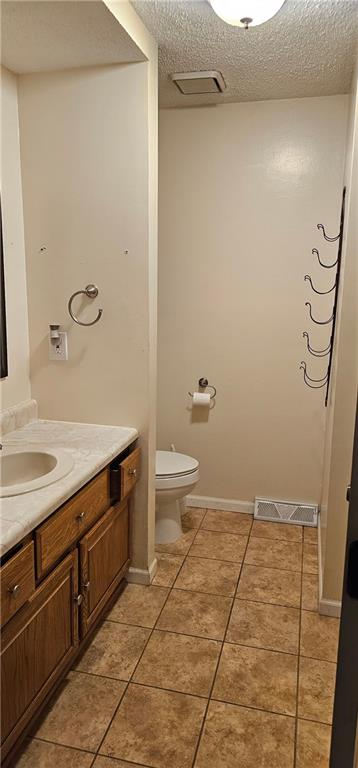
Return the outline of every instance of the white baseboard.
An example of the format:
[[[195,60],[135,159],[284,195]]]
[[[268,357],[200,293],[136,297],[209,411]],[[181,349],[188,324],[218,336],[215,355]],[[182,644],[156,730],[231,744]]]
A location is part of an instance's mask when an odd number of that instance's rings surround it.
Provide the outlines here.
[[[319,595],[318,608],[319,614],[324,616],[340,618],[341,614],[341,601],[329,600],[322,597],[323,591],[323,570],[322,547],[321,535],[320,514],[318,517],[318,567]]]
[[[320,598],[319,603],[319,613],[322,615],[332,617],[340,618],[341,614],[341,602],[339,601],[327,600],[323,598]]]
[[[186,497],[186,505],[188,506],[204,508],[239,512],[253,514],[254,510],[254,503],[252,502],[233,499],[228,499],[195,495],[190,495]]]
[[[155,557],[148,569],[141,569],[133,567],[130,567],[128,572],[126,578],[129,583],[134,583],[144,585],[150,585],[156,574],[157,568],[157,560]]]

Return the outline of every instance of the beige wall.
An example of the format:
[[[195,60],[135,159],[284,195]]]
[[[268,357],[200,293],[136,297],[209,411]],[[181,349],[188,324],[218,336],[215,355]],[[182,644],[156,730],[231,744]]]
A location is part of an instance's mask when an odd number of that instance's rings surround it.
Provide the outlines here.
[[[358,109],[357,78],[356,74],[350,103],[345,180],[347,187],[346,216],[342,258],[342,278],[338,311],[338,320],[332,384],[327,423],[322,497],[321,532],[322,565],[321,582],[322,608],[327,601],[341,601],[348,505],[345,500],[346,489],[350,482],[358,377],[358,182]]]
[[[157,329],[158,277],[158,54],[157,45],[151,37],[130,3],[116,0],[105,0],[106,4],[111,12],[140,48],[148,59],[147,72],[148,142],[148,297],[148,326],[149,348],[148,384],[149,402],[148,433],[148,506],[150,518],[150,523],[148,527],[148,544],[150,552],[154,552],[155,518],[155,457],[157,438]],[[139,539],[142,535],[142,531],[139,524],[136,533]]]
[[[9,376],[0,382],[0,408],[7,408],[30,398],[29,359],[29,350],[25,258],[23,214],[18,115],[17,81],[15,76],[4,68],[0,68],[1,88],[1,177],[0,181],[1,193],[5,276],[8,355]]]
[[[173,441],[177,449],[200,459],[201,477],[196,494],[252,501],[256,494],[285,499],[320,500],[325,417],[324,392],[309,390],[303,383],[299,363],[306,358],[312,378],[324,376],[324,363],[307,358],[301,331],[310,330],[312,343],[318,347],[327,343],[327,328],[315,328],[308,319],[304,302],[313,296],[303,278],[309,272],[322,291],[331,285],[331,275],[318,268],[310,250],[317,245],[328,260],[335,250],[323,244],[315,223],[323,221],[333,233],[338,229],[343,176],[348,97],[334,97],[224,105],[218,108],[163,110],[160,115],[160,205],[158,445],[165,450]],[[207,421],[195,419],[186,391],[194,389],[200,376],[207,376],[218,392],[215,406]],[[317,317],[327,316],[331,301],[320,297],[312,301]]]
[[[153,283],[156,267],[156,196],[152,167],[156,165],[156,85],[148,63],[74,70],[58,73],[30,75],[19,77],[19,100],[28,284],[32,394],[39,402],[40,416],[46,418],[136,426],[140,432],[143,451],[143,472],[135,500],[133,566],[144,570],[153,560],[154,496],[153,463],[154,451],[151,419],[155,418],[155,402],[153,398],[153,330],[156,314],[156,295]],[[99,285],[99,299],[83,310],[82,319],[92,319],[100,305],[104,316],[96,326],[84,328],[74,324],[67,313],[67,303],[71,294],[91,281]],[[69,362],[48,362],[48,324],[57,321],[68,334]]]

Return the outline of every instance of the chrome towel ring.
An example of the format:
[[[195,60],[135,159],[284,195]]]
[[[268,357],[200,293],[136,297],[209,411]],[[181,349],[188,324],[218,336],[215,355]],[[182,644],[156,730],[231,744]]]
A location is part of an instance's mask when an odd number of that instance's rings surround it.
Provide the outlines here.
[[[96,298],[98,295],[98,290],[97,286],[93,284],[88,284],[84,290],[80,290],[72,294],[69,300],[68,305],[68,310],[70,315],[74,322],[80,325],[85,326],[91,326],[97,323],[103,314],[103,310],[99,308],[97,316],[93,321],[89,322],[83,322],[78,319],[74,314],[72,310],[72,303],[75,297],[79,295],[83,294],[92,299]]]

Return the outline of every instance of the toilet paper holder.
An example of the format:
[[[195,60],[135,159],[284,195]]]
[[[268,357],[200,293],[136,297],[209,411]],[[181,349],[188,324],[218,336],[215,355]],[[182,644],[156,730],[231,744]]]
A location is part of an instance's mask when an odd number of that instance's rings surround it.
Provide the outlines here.
[[[215,398],[217,393],[217,390],[215,386],[211,385],[208,383],[208,379],[204,377],[201,377],[198,382],[198,386],[201,388],[209,388],[213,390],[213,394],[209,395],[211,400]],[[189,390],[188,394],[192,397],[193,397],[193,395]]]

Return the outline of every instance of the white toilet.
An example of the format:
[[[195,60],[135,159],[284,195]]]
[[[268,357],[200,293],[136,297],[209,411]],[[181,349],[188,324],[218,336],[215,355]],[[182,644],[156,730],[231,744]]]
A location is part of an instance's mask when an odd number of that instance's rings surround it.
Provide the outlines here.
[[[156,451],[156,533],[155,537],[156,543],[167,543],[176,541],[182,534],[181,513],[184,508],[183,498],[192,491],[199,479],[199,463],[196,459],[180,453],[169,451]]]

